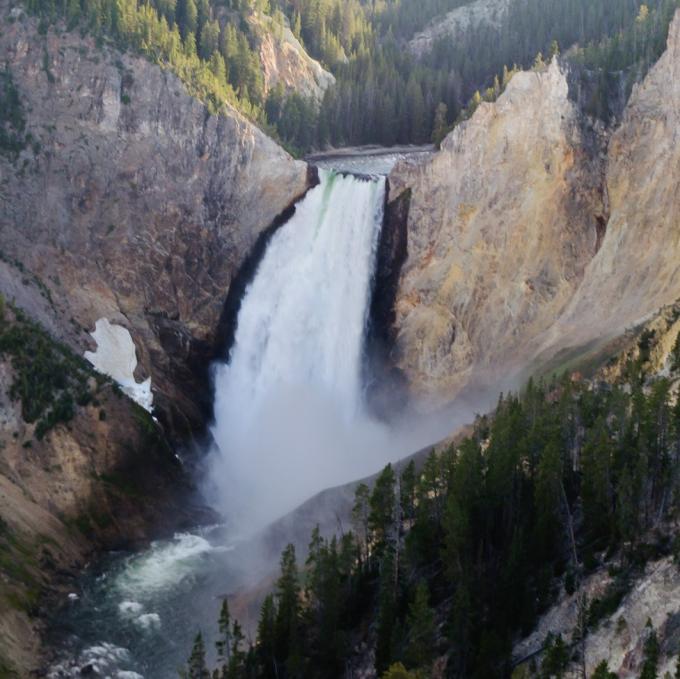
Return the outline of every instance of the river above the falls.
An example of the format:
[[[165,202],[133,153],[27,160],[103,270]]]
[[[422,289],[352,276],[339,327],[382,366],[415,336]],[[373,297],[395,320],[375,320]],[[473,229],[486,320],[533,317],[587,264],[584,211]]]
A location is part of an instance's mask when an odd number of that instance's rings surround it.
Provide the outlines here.
[[[433,145],[385,147],[370,146],[336,149],[321,153],[313,154],[307,157],[307,162],[323,169],[333,169],[340,172],[345,172],[363,175],[385,175],[389,174],[397,162],[406,158],[415,159],[429,155],[434,149]]]

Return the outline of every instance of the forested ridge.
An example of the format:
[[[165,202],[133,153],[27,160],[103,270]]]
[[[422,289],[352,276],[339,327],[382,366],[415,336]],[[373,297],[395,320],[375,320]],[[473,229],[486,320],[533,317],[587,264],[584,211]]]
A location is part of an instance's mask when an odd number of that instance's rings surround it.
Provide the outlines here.
[[[437,142],[473,100],[489,100],[498,95],[504,69],[522,68],[576,44],[582,46],[566,54],[584,78],[588,112],[607,121],[613,116],[609,96],[630,90],[664,49],[668,25],[679,0],[514,0],[500,30],[488,25],[472,26],[461,42],[444,36],[435,43],[431,52],[417,58],[407,48],[408,39],[445,12],[469,3],[464,0],[371,0],[94,0],[26,0],[29,9],[48,21],[63,17],[69,27],[112,37],[121,48],[136,50],[178,74],[192,93],[207,102],[213,112],[229,101],[298,154],[316,148],[373,143],[385,144]],[[328,89],[319,108],[315,101],[277,87],[266,93],[258,50],[261,36],[247,20],[254,12],[272,15],[271,30],[281,30],[287,24],[309,52],[337,76],[337,84]]]
[[[256,643],[248,646],[225,601],[220,620],[219,662],[213,674],[206,668],[204,640],[199,634],[184,675],[192,679],[215,677],[340,677],[351,668],[359,641],[368,639],[375,651],[374,664],[379,676],[405,679],[430,676],[434,660],[444,658],[447,676],[485,678],[510,676],[512,642],[527,634],[560,593],[578,593],[580,614],[570,642],[558,636],[546,638],[543,655],[532,676],[561,677],[570,662],[585,663],[583,638],[617,608],[648,560],[671,554],[680,562],[680,541],[677,530],[680,507],[680,401],[675,390],[680,372],[680,334],[670,357],[670,377],[645,376],[654,334],[646,330],[639,337],[636,357],[628,360],[614,384],[570,375],[546,383],[530,381],[522,393],[501,396],[493,416],[477,418],[472,436],[438,454],[433,451],[420,467],[412,461],[399,471],[388,464],[371,488],[359,484],[355,496],[353,532],[327,540],[314,531],[305,564],[298,564],[292,544],[281,556],[281,576],[262,606]],[[602,597],[589,599],[580,589],[584,577],[608,563],[613,579]],[[648,629],[642,676],[655,678],[659,652],[654,629]],[[604,662],[593,675],[601,679],[612,677]]]

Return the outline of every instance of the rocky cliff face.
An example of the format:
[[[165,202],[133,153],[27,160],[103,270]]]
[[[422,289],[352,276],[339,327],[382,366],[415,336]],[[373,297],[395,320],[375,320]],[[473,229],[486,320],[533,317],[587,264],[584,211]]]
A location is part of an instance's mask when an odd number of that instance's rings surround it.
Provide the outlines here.
[[[413,391],[430,407],[452,400],[464,390],[491,387],[497,390],[512,383],[511,378],[580,352],[615,335],[680,296],[677,175],[680,164],[679,124],[680,14],[671,25],[667,51],[630,98],[621,126],[610,135],[600,128],[593,129],[568,96],[567,81],[556,62],[544,71],[517,74],[495,104],[482,104],[470,120],[458,126],[429,160],[399,164],[390,177],[392,201],[410,188],[412,194],[408,222],[408,256],[402,271],[396,305],[394,358],[411,383]]]
[[[288,26],[279,25],[268,16],[255,13],[248,19],[260,38],[259,52],[265,80],[265,91],[268,92],[280,83],[286,93],[294,92],[321,104],[326,89],[335,83],[335,77],[321,66],[319,62],[310,57]]]
[[[488,384],[531,357],[531,342],[556,320],[576,291],[586,266],[598,248],[598,234],[607,209],[600,189],[602,168],[596,152],[598,139],[583,129],[578,111],[568,97],[567,81],[556,62],[544,71],[520,73],[514,77],[496,103],[482,104],[470,120],[458,126],[443,142],[441,150],[424,162],[401,162],[390,175],[391,201],[410,188],[411,196],[408,220],[408,255],[401,274],[396,306],[396,358],[416,393],[432,405],[444,403],[466,386]]]
[[[408,46],[410,51],[418,57],[431,51],[438,40],[447,39],[457,42],[464,38],[466,33],[469,29],[484,26],[489,28],[493,31],[500,31],[507,17],[509,8],[513,0],[475,0],[475,1],[457,8],[434,20],[422,31],[416,34],[410,41]]]
[[[96,348],[90,334],[100,318],[128,329],[136,348],[138,382],[151,376],[155,413],[177,435],[200,428],[212,403],[207,370],[229,333],[223,310],[233,281],[242,279],[244,264],[256,243],[261,242],[313,180],[305,164],[294,160],[236,111],[213,117],[201,103],[188,96],[178,78],[147,62],[60,30],[39,31],[37,22],[1,0],[0,58],[4,69],[0,74],[0,293],[81,355]],[[23,677],[41,664],[39,631],[54,588],[59,588],[100,549],[136,544],[184,520],[196,520],[176,458],[149,415],[106,382],[88,404],[76,406],[73,418],[38,437],[35,422],[27,423],[11,386],[16,376],[11,362],[0,346],[0,622],[0,675],[14,666]]]
[[[308,182],[306,164],[295,161],[237,112],[212,117],[203,105],[187,95],[179,79],[146,61],[93,45],[93,41],[52,29],[41,36],[34,21],[15,8],[0,34],[0,51],[16,90],[27,141],[18,157],[0,156],[0,239],[10,275],[0,282],[0,291],[10,295],[27,272],[39,279],[53,302],[42,320],[79,351],[92,347],[88,333],[102,317],[129,328],[137,348],[139,377],[151,376],[158,415],[179,431],[199,425],[210,400],[203,368],[215,354],[219,321],[230,283],[253,244],[274,218],[307,190]],[[0,9],[5,16],[11,11],[6,2]]]
[[[601,248],[586,268],[583,279],[564,313],[546,338],[548,352],[560,346],[581,345],[595,338],[617,334],[656,310],[680,297],[680,196],[677,191],[680,166],[680,12],[670,26],[667,50],[640,85],[635,86],[620,126],[612,136],[608,149],[605,184],[609,202],[610,216]]]

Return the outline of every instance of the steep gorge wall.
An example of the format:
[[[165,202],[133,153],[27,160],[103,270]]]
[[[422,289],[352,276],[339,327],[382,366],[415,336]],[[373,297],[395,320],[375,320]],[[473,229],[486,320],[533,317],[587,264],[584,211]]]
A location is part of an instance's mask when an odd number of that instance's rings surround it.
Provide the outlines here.
[[[431,51],[437,42],[443,39],[448,39],[454,42],[460,42],[465,39],[466,33],[481,26],[486,27],[493,33],[499,33],[506,21],[513,0],[476,0],[456,8],[445,14],[434,19],[424,30],[419,32],[408,42],[408,50],[416,56],[422,56]]]
[[[441,150],[425,161],[401,163],[390,175],[391,201],[410,188],[408,255],[401,274],[396,304],[394,362],[404,371],[422,407],[431,408],[449,402],[466,390],[507,388],[521,376],[556,360],[557,355],[578,353],[586,346],[609,339],[680,296],[680,178],[680,87],[680,13],[670,27],[667,51],[630,97],[621,125],[613,133],[591,126],[568,96],[567,79],[555,61],[546,71],[518,73],[494,104],[482,104],[470,120],[458,126],[443,142]]]
[[[483,103],[470,120],[461,124],[443,141],[441,150],[423,162],[403,162],[390,174],[391,200],[410,188],[411,198],[408,219],[408,255],[401,274],[397,296],[395,361],[408,377],[413,391],[429,408],[447,403],[465,387],[489,385],[532,358],[532,342],[554,322],[572,297],[598,246],[598,232],[607,209],[601,190],[602,167],[597,151],[600,139],[583,125],[578,111],[569,98],[566,79],[556,62],[543,71],[516,74],[496,103]]]
[[[4,259],[15,264],[0,281],[0,292],[14,296],[26,269],[50,291],[52,304],[40,320],[79,351],[92,347],[88,333],[101,316],[129,328],[137,348],[140,378],[151,375],[158,414],[178,432],[198,427],[210,402],[205,366],[215,354],[219,321],[232,279],[263,229],[305,192],[309,184],[306,164],[294,160],[235,110],[216,117],[188,94],[177,77],[147,62],[52,28],[42,36],[35,20],[2,2],[3,30],[0,36],[0,53],[17,90],[31,141],[16,159],[0,156],[0,240]]]
[[[548,355],[561,346],[577,346],[596,338],[616,335],[658,309],[680,298],[680,11],[670,26],[667,50],[640,85],[634,88],[620,126],[613,134],[608,147],[606,181],[610,213],[602,246],[585,270],[583,280],[567,308],[545,339],[545,350]]]

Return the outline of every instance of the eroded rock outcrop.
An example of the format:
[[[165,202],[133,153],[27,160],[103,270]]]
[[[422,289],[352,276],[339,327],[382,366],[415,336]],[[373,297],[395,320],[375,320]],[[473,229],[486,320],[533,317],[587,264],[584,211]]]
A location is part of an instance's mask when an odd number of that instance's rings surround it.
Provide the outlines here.
[[[305,192],[309,184],[306,164],[294,160],[235,110],[216,117],[187,93],[177,77],[143,60],[95,46],[94,41],[53,29],[41,36],[34,21],[15,8],[0,37],[0,53],[17,90],[29,141],[16,159],[0,156],[0,237],[5,260],[16,265],[1,282],[0,290],[10,295],[26,271],[38,278],[51,295],[52,307],[43,321],[79,351],[94,348],[88,334],[101,317],[129,328],[137,348],[139,380],[151,376],[157,412],[178,431],[199,425],[211,401],[204,368],[215,353],[220,315],[232,279],[257,238],[279,214]],[[0,9],[4,15],[10,11],[6,2]]]
[[[516,74],[495,104],[482,104],[470,120],[460,125],[444,140],[440,151],[423,162],[401,162],[390,175],[391,201],[408,189],[411,193],[408,221],[408,256],[402,270],[396,305],[396,362],[408,378],[415,394],[432,406],[451,400],[465,386],[485,386],[512,372],[532,357],[532,342],[556,320],[572,298],[598,246],[598,234],[606,207],[600,187],[603,170],[597,152],[598,138],[583,127],[578,110],[568,97],[567,80],[556,61],[543,71]]]
[[[650,630],[648,623],[657,631],[660,643],[658,677],[672,676],[676,668],[678,642],[680,635],[680,613],[677,606],[680,596],[680,571],[671,557],[649,562],[633,583],[612,614],[605,616],[587,636],[583,647],[587,676],[591,676],[598,665],[604,660],[617,677],[632,679],[640,676],[644,659],[644,644]],[[544,614],[532,634],[518,642],[513,649],[513,660],[520,665],[528,665],[531,660],[537,665],[548,634],[561,635],[567,643],[578,645],[579,603],[584,594],[589,601],[605,596],[614,579],[603,569],[589,576],[578,593],[567,595],[563,591],[559,601]],[[583,676],[582,667],[574,661],[563,675],[568,679],[576,679]],[[517,677],[532,676],[520,668]]]
[[[613,134],[608,149],[606,184],[611,214],[601,248],[586,269],[583,280],[566,310],[546,339],[547,354],[562,346],[578,346],[597,338],[615,335],[661,307],[680,298],[680,95],[680,13],[677,13],[670,27],[667,50],[641,83],[634,88],[620,126]]]
[[[255,13],[248,19],[259,38],[259,53],[265,81],[265,92],[269,92],[280,83],[286,94],[295,92],[320,104],[327,89],[335,83],[335,77],[318,62],[309,55],[287,25],[282,26],[266,15]]]
[[[513,0],[477,0],[457,8],[434,20],[422,31],[416,34],[409,42],[408,46],[410,51],[418,57],[431,51],[438,40],[447,39],[453,42],[460,42],[470,30],[482,26],[487,27],[493,32],[500,32],[506,21],[509,8]]]

